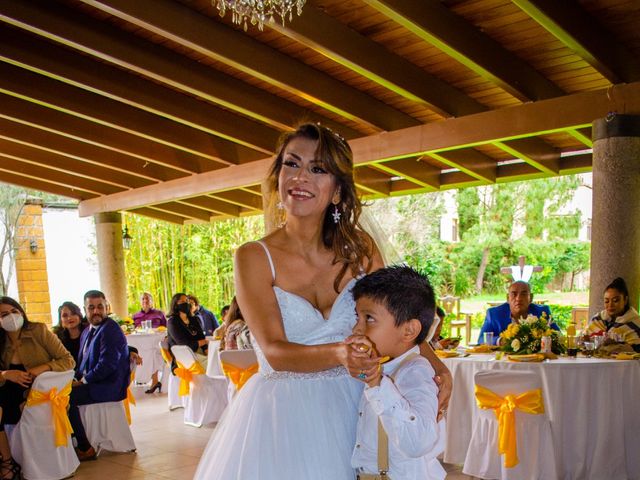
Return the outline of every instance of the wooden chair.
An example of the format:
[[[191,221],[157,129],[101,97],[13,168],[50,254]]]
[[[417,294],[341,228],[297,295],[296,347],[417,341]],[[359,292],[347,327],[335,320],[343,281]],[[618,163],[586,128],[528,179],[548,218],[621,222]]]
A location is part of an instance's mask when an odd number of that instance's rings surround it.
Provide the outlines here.
[[[577,331],[585,329],[589,321],[589,307],[573,307],[572,310],[571,317]]]
[[[456,317],[450,321],[451,334],[453,335],[454,328],[456,331],[456,336],[462,337],[460,329],[465,328],[465,343],[469,345],[471,337],[471,315],[467,313],[461,313],[460,308],[460,297],[448,296],[440,298],[440,304],[447,315],[454,313]]]

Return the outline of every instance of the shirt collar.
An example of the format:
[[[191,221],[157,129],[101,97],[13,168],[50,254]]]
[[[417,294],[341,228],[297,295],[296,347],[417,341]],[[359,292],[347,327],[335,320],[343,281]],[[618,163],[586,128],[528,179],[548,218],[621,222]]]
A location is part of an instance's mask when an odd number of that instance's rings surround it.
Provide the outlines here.
[[[418,345],[415,346],[408,350],[400,356],[393,359],[387,362],[382,365],[384,374],[389,375],[395,373],[395,371],[405,358],[414,353],[420,354],[420,350]]]

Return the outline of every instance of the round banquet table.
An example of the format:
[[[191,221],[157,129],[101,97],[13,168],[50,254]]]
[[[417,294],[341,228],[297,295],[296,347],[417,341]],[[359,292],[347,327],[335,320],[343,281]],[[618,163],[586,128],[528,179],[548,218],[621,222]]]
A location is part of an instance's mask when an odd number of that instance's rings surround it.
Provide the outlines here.
[[[126,336],[128,345],[137,348],[140,355],[143,361],[142,365],[137,366],[135,374],[135,381],[138,383],[148,383],[151,379],[152,373],[159,371],[163,371],[164,363],[161,353],[159,344],[166,333],[152,332],[154,333],[133,333]]]
[[[523,363],[504,360],[496,360],[493,354],[475,354],[470,356],[442,359],[451,372],[453,379],[453,389],[447,416],[447,437],[444,459],[446,463],[463,464],[471,437],[473,420],[476,412],[474,393],[474,373],[484,370],[531,370],[539,372],[542,380],[545,409],[550,420],[559,479],[640,480],[640,412],[638,408],[640,397],[640,361],[634,360],[627,361],[592,358],[562,358],[536,363]]]

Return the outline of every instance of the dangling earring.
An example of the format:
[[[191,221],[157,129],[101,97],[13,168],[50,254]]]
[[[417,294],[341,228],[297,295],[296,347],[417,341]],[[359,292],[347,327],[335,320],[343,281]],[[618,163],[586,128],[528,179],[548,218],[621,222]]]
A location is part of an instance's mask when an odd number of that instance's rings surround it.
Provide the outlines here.
[[[338,224],[340,222],[341,216],[342,215],[338,208],[338,204],[334,204],[334,211],[332,214],[334,224]]]
[[[282,201],[278,201],[276,205],[276,207],[278,210],[282,210],[284,209],[284,205],[283,205]]]

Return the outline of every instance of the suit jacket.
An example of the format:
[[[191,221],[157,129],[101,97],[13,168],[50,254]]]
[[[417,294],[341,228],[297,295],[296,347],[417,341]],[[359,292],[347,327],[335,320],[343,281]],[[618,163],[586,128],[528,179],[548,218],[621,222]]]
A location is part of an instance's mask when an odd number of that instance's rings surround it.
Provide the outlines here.
[[[511,322],[511,314],[509,305],[507,302],[496,307],[488,308],[485,320],[480,332],[478,343],[483,343],[484,339],[483,338],[485,332],[494,332],[494,344],[496,343],[498,337],[508,326]],[[549,306],[531,303],[529,306],[528,313],[539,318],[544,311],[548,318],[552,318]],[[553,321],[551,324],[551,329],[559,330],[559,328]]]
[[[76,373],[76,378],[84,378],[89,387],[89,395],[97,403],[123,400],[127,395],[127,390],[130,380],[130,366],[129,353],[126,339],[119,325],[113,319],[105,318],[91,338],[91,328],[86,328],[82,333],[78,358],[78,367]]]
[[[219,326],[216,318],[215,314],[202,306],[200,306],[195,316],[199,319],[201,326],[205,336],[209,335],[213,335],[213,331]]]

